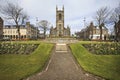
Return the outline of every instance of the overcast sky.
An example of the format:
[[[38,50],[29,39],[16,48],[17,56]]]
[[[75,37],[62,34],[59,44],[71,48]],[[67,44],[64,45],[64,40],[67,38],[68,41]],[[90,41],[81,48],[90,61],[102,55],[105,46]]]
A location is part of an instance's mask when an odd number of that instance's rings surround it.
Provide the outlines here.
[[[84,16],[86,19],[86,24],[89,24],[92,20],[94,23],[94,18],[93,18],[95,14],[96,11],[100,8],[106,6],[110,8],[111,9],[116,7],[120,1],[120,0],[19,0],[20,5],[21,5],[30,17],[30,20],[32,24],[35,24],[36,22],[36,18],[37,16],[39,21],[42,20],[48,20],[55,28],[56,24],[56,6],[58,6],[58,9],[61,9],[64,4],[65,14],[65,26],[69,25],[71,29],[72,33],[78,31],[80,31],[84,26]]]

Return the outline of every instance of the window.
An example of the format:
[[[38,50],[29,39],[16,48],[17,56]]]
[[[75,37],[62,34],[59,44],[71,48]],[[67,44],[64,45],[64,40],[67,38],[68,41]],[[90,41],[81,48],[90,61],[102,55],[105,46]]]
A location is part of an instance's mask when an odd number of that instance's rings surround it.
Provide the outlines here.
[[[59,24],[59,30],[61,30],[61,24]]]
[[[61,27],[61,24],[59,24],[59,27]]]
[[[13,35],[13,38],[15,38],[15,35]]]
[[[8,29],[8,33],[9,35],[9,31]]]
[[[6,33],[6,30],[3,32]]]
[[[24,38],[26,38],[26,35],[24,35]]]
[[[63,15],[59,14],[59,20],[62,20],[62,16]]]
[[[16,31],[13,31],[13,35],[15,32]]]

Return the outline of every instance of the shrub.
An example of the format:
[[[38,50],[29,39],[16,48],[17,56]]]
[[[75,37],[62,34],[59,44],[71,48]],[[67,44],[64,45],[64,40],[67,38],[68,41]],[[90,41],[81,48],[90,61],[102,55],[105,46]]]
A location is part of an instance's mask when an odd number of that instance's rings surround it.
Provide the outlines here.
[[[102,55],[111,55],[109,54],[114,55],[120,55],[120,43],[103,43],[97,44],[93,44],[89,43],[91,44],[83,44],[84,47],[88,49],[87,50],[91,52],[92,53]]]
[[[17,44],[7,43],[1,43],[0,46],[0,54],[29,54],[33,52],[38,46],[40,44],[25,44],[21,43]]]

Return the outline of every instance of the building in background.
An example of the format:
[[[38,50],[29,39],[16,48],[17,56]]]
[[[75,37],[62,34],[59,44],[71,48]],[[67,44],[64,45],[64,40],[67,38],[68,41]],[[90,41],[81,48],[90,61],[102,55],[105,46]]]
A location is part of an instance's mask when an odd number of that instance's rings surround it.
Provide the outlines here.
[[[40,32],[37,26],[36,28],[34,25],[30,24],[30,22],[27,22],[26,24],[27,34],[27,38],[30,39],[38,39],[40,36]]]
[[[2,40],[3,36],[3,24],[4,22],[2,18],[0,16],[0,40]]]
[[[21,40],[35,39],[37,39],[39,36],[39,32],[38,28],[31,24],[29,23],[31,22],[28,22],[24,25],[19,25],[20,27],[20,36]],[[17,25],[5,25],[3,28],[3,38],[5,39],[18,40],[18,32],[16,26]]]
[[[119,18],[118,22],[115,23],[114,28],[115,35],[114,36],[116,37],[114,37],[116,41],[120,41],[120,16],[119,14]]]
[[[64,8],[63,6],[62,10],[58,10],[57,6],[56,9],[56,27],[55,28],[51,27],[50,32],[50,37],[70,37],[70,29],[68,25],[66,29],[64,26]]]
[[[91,22],[89,26],[84,29],[82,29],[79,33],[79,35],[81,39],[92,40],[99,40],[100,38],[100,30],[98,26],[94,26],[93,22]],[[104,40],[108,39],[108,30],[104,25],[102,28],[102,40]]]

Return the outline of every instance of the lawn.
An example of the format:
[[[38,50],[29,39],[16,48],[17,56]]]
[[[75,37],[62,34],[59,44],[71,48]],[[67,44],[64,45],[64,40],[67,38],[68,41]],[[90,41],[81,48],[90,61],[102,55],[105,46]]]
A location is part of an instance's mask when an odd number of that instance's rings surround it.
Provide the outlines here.
[[[81,43],[71,44],[70,46],[73,54],[77,60],[80,65],[81,65],[84,70],[94,74],[105,78],[105,79],[112,80],[120,80],[120,55],[101,55],[91,54],[86,48],[81,45],[83,44],[87,44],[92,42],[86,42],[88,43],[84,42],[79,42]],[[95,41],[94,43],[96,43]]]
[[[0,80],[19,80],[27,77],[31,75],[37,73],[35,72],[41,71],[43,67],[45,64],[45,63],[48,59],[50,55],[50,52],[53,46],[53,44],[51,44],[39,42],[34,41],[30,42],[24,42],[20,41],[22,42],[13,42],[15,45],[15,43],[26,44],[31,44],[36,43],[34,44],[39,44],[37,48],[30,54],[29,55],[23,54],[1,54],[0,57]]]

